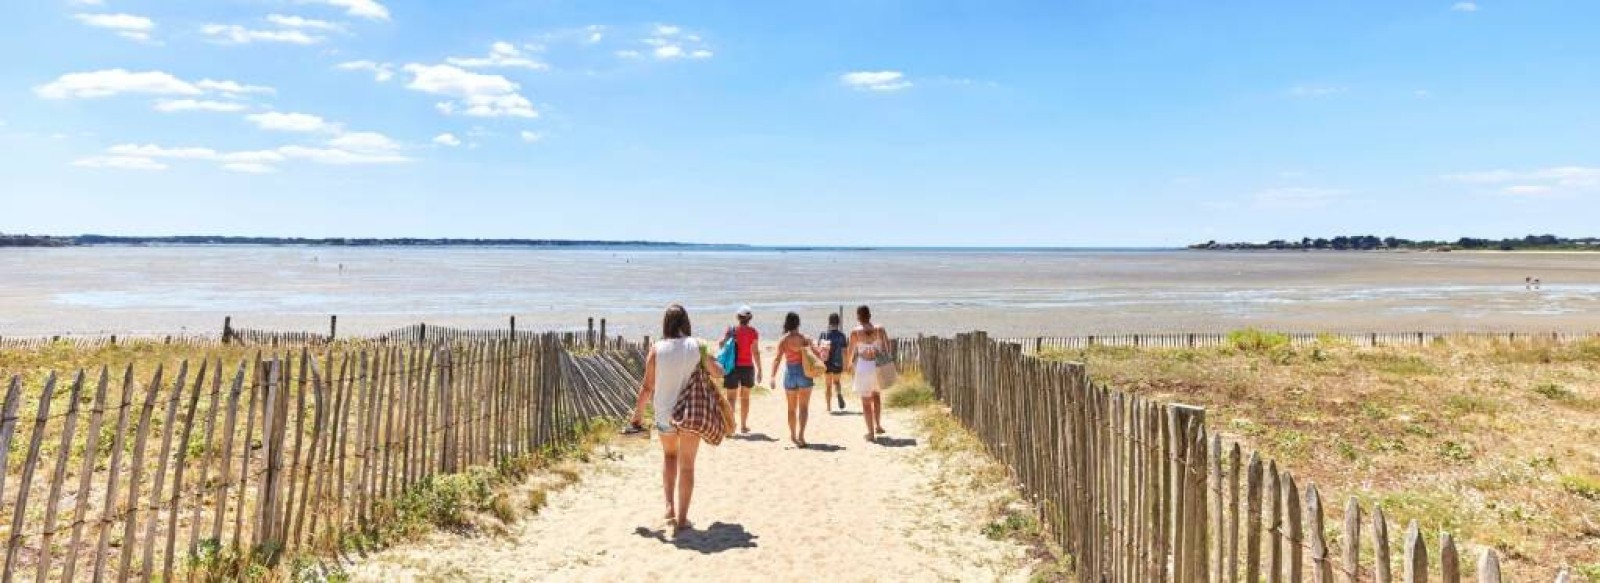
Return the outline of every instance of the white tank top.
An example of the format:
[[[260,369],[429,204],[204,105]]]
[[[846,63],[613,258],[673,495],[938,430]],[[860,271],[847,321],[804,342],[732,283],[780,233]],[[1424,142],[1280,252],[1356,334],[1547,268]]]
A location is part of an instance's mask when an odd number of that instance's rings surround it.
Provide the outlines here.
[[[660,426],[669,425],[672,411],[683,388],[685,388],[701,357],[699,343],[692,338],[658,340],[653,347],[656,360],[655,377],[655,388],[652,402],[654,410],[653,420]]]

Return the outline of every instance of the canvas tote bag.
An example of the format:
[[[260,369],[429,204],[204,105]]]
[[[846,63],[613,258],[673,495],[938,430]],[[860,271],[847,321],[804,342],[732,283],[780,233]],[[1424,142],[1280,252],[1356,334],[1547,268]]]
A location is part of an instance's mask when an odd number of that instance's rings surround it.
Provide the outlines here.
[[[884,329],[880,327],[875,330],[878,339],[882,346],[876,353],[875,359],[875,366],[879,392],[886,391],[898,381],[898,372],[893,351],[893,345],[888,341]]]

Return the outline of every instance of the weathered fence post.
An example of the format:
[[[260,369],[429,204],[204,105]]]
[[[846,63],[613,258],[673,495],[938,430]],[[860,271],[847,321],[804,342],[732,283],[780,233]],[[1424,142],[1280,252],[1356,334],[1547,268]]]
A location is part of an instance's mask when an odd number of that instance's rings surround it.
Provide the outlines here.
[[[516,338],[516,317],[514,316],[510,316],[509,323],[510,339],[514,341]]]
[[[607,322],[605,318],[601,318],[600,321],[599,333],[598,337],[602,346],[606,343],[607,337]]]
[[[337,325],[337,315],[330,315],[330,325],[328,338],[330,342],[336,339]]]
[[[595,322],[593,317],[588,318],[586,341],[586,344],[589,349],[593,349],[595,342]]]
[[[228,344],[231,342],[232,335],[231,322],[231,316],[225,316],[223,329],[222,332],[222,344]]]

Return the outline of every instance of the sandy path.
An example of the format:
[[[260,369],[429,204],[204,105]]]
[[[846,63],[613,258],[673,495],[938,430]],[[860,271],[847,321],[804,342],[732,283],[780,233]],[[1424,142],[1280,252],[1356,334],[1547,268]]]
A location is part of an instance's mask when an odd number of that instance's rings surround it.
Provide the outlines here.
[[[425,541],[384,551],[349,569],[356,580],[592,581],[601,580],[816,580],[823,576],[835,581],[1026,581],[1029,564],[1025,549],[1013,543],[992,541],[982,534],[982,506],[948,498],[952,491],[934,453],[922,449],[923,436],[905,434],[916,426],[910,413],[887,411],[884,420],[892,438],[883,445],[867,444],[857,401],[848,414],[831,415],[822,410],[821,394],[812,396],[816,412],[808,432],[811,449],[797,449],[788,443],[783,398],[776,393],[753,398],[752,435],[700,450],[697,489],[691,515],[697,529],[671,541],[662,533],[659,445],[630,439],[612,447],[622,458],[588,465],[581,483],[552,496],[548,508],[514,526],[508,536],[466,538],[438,533]]]

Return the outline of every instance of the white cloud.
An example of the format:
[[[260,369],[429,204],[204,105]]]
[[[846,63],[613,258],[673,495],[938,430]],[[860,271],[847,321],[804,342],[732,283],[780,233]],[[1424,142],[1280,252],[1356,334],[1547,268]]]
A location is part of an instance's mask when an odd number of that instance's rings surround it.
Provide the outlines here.
[[[380,82],[386,82],[393,78],[394,74],[394,66],[388,63],[378,63],[366,60],[361,60],[342,63],[336,66],[337,69],[347,71],[367,71],[373,73],[375,81]]]
[[[321,164],[334,165],[388,164],[411,162],[410,158],[394,153],[372,153],[354,152],[333,148],[319,148],[300,146],[285,146],[278,149],[278,152],[291,159],[299,159]]]
[[[444,133],[437,136],[432,140],[434,144],[450,147],[456,147],[461,145],[462,141],[451,133]]]
[[[299,0],[303,3],[321,4],[345,9],[347,15],[375,20],[389,20],[390,14],[387,8],[376,0]]]
[[[1423,99],[1431,98],[1432,96],[1431,92],[1427,90],[1423,90],[1419,89],[1414,91],[1413,94],[1416,98]]]
[[[249,44],[257,42],[284,43],[288,44],[307,45],[315,44],[324,41],[322,37],[313,36],[299,30],[261,30],[249,29],[239,25],[207,24],[200,28],[202,33],[213,38],[214,42],[225,44]]]
[[[272,131],[299,132],[307,133],[318,132],[338,132],[341,127],[337,124],[331,123],[318,116],[308,114],[296,113],[265,112],[245,116],[245,119],[256,125],[260,129]]]
[[[242,103],[187,99],[169,100],[158,100],[154,107],[157,111],[168,113],[187,111],[226,112],[237,112],[247,110],[248,106]]]
[[[1332,96],[1346,93],[1348,89],[1342,86],[1316,85],[1298,85],[1291,88],[1286,92],[1288,96],[1296,98],[1319,98]]]
[[[588,34],[585,38],[585,44],[594,44],[600,42],[604,37],[605,27],[601,25],[591,25],[586,28]]]
[[[231,171],[260,173],[263,168],[293,160],[301,160],[319,164],[338,165],[382,164],[406,163],[412,160],[397,152],[398,144],[379,134],[348,134],[348,136],[358,136],[342,142],[351,148],[342,148],[331,141],[328,147],[289,145],[269,150],[222,152],[202,147],[187,147],[171,148],[153,145],[122,144],[108,149],[109,158],[175,159],[214,162]],[[370,148],[361,151],[353,148]]]
[[[65,74],[52,82],[35,88],[35,93],[45,99],[90,98],[106,97],[126,93],[163,95],[198,95],[203,93],[202,88],[182,80],[168,73],[158,71],[132,72],[122,69],[112,69],[101,71]]]
[[[679,26],[667,24],[658,24],[651,28],[649,35],[638,42],[651,48],[649,54],[658,60],[695,59],[709,59],[715,55],[698,34],[688,34]],[[638,58],[645,55],[642,51],[631,49],[614,51],[618,57],[628,59]]]
[[[150,35],[155,27],[155,22],[146,17],[127,14],[105,14],[79,13],[73,17],[87,26],[115,31],[118,35],[128,39],[143,42],[148,42],[152,39]]]
[[[1507,187],[1501,191],[1505,194],[1512,195],[1531,196],[1547,194],[1551,193],[1554,189],[1550,186],[1538,185],[1516,185]]]
[[[231,81],[219,81],[208,79],[203,79],[195,83],[196,87],[203,90],[217,92],[235,96],[245,94],[274,94],[276,90],[270,87],[246,85]]]
[[[1465,12],[1476,12],[1479,8],[1475,2],[1466,1],[1468,2],[1456,2],[1451,8],[1452,11]]]
[[[99,168],[148,171],[160,171],[168,169],[167,165],[148,158],[125,156],[96,156],[78,160],[72,163],[73,166],[89,168]]]
[[[238,173],[255,174],[264,174],[277,172],[277,168],[267,164],[259,163],[242,162],[238,163],[226,163],[220,167],[225,170]]]
[[[1346,191],[1337,189],[1302,187],[1286,187],[1284,188],[1271,188],[1257,192],[1252,197],[1257,205],[1261,207],[1283,209],[1314,209],[1326,207],[1346,195]]]
[[[520,136],[523,141],[529,143],[539,142],[543,137],[541,134],[531,131],[524,130],[520,132]]]
[[[329,141],[328,145],[344,150],[361,153],[377,154],[399,151],[402,147],[400,143],[383,134],[375,132],[349,132],[341,135]]]
[[[344,30],[343,26],[337,23],[322,20],[310,19],[293,15],[271,14],[266,17],[266,21],[279,26],[289,28],[297,28],[333,32],[340,32]]]
[[[1570,166],[1558,166],[1524,171],[1515,171],[1502,169],[1446,175],[1440,177],[1447,181],[1486,186],[1504,185],[1500,192],[1507,195],[1526,196],[1565,194],[1593,191],[1600,191],[1600,167]]]
[[[544,70],[549,68],[547,64],[528,58],[513,44],[504,41],[492,43],[488,56],[467,58],[457,57],[447,58],[446,62],[460,67],[471,68],[522,68],[534,70]]]
[[[845,86],[860,90],[880,92],[891,92],[906,89],[913,86],[912,82],[905,78],[904,73],[897,71],[859,71],[844,74],[840,76],[840,82]]]
[[[451,97],[457,100],[438,103],[435,107],[447,115],[458,113],[476,117],[516,117],[533,118],[539,116],[530,101],[519,93],[520,85],[502,76],[470,72],[451,65],[435,65],[407,64],[402,69],[413,76],[407,88],[426,93]]]

